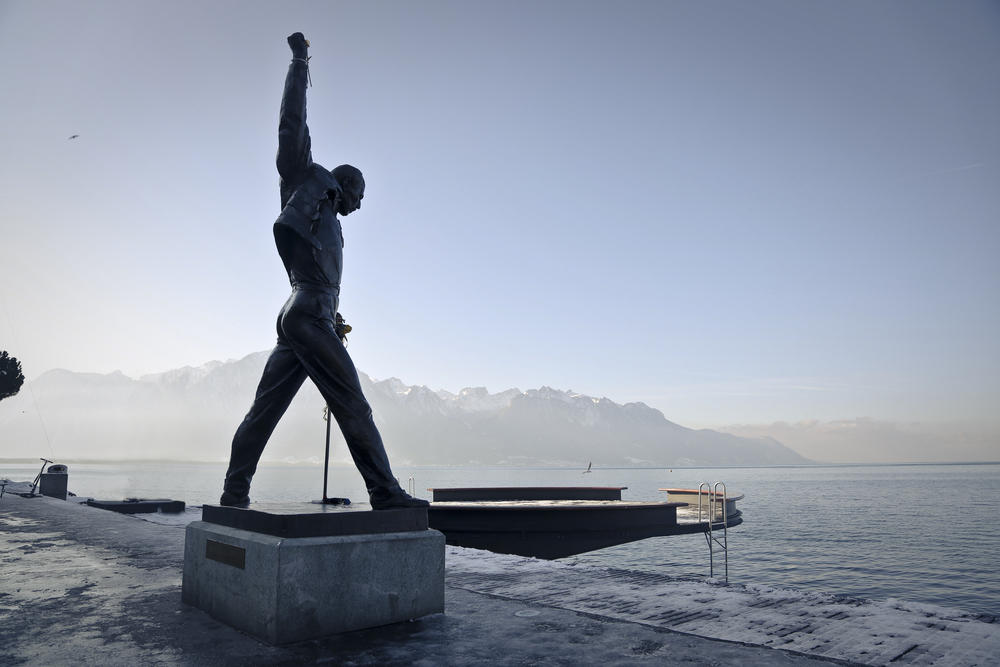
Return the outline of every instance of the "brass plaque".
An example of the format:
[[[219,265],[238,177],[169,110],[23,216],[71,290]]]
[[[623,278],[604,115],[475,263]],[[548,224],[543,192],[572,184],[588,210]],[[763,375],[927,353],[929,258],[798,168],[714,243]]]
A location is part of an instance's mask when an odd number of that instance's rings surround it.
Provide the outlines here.
[[[206,558],[241,569],[245,569],[245,557],[246,549],[212,540],[206,540]]]

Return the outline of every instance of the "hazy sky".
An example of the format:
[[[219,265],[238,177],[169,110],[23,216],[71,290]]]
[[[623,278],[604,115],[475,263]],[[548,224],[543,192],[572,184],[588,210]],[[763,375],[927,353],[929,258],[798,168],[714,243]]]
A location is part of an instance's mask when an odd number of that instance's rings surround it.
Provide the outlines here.
[[[289,290],[270,233],[279,203],[274,159],[278,105],[289,54],[284,37],[299,29],[313,42],[309,107],[314,159],[330,167],[349,161],[363,169],[368,185],[363,210],[345,219],[346,254],[341,310],[355,329],[349,348],[360,370],[444,389],[555,386],[622,401],[642,400],[687,426],[858,417],[923,420],[995,418],[1000,387],[1000,2],[511,2],[62,2],[0,0],[0,226],[0,346],[22,360],[29,379],[51,368],[136,374],[242,356],[273,345],[274,319]]]

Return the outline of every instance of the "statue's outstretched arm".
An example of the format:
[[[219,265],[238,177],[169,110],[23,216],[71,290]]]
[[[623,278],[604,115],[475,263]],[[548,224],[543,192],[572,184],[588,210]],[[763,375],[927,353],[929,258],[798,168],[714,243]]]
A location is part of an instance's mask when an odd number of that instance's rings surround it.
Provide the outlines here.
[[[311,151],[311,142],[306,119],[306,90],[308,79],[308,42],[301,33],[297,32],[287,38],[293,56],[286,77],[279,116],[278,147],[276,163],[279,174],[283,182],[283,189],[296,187],[305,177],[307,168],[312,164]]]

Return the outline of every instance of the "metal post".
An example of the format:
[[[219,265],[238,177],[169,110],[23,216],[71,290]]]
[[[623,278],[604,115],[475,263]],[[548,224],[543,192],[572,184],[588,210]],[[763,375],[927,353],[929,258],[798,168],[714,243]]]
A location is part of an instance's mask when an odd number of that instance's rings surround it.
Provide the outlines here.
[[[707,482],[700,482],[698,491],[699,505],[698,521],[702,522],[702,508],[703,488],[709,495],[706,501],[708,516],[707,531],[705,535],[710,552],[710,577],[714,576],[714,553],[712,532],[713,512],[711,492],[711,485]]]
[[[322,494],[323,503],[326,503],[328,499],[327,492],[330,443],[331,428],[330,423],[330,411],[328,406],[324,406],[324,419],[326,422],[325,458],[324,466],[323,489],[323,496]]]
[[[727,501],[727,495],[726,486],[722,481],[718,481],[713,488],[714,495],[718,496],[718,488],[722,486],[722,512],[723,534],[723,541],[721,545],[724,552],[725,574],[725,578],[728,584],[728,524]]]
[[[43,461],[40,471],[34,480],[32,486],[30,494],[33,496],[35,495],[35,491],[40,481],[40,478],[45,469],[46,465],[53,462],[44,458],[40,458],[41,461]]]
[[[327,495],[328,489],[328,482],[329,460],[330,455],[331,419],[329,406],[324,406],[323,417],[326,422],[326,430],[325,453],[323,483],[323,493],[321,501],[311,501],[315,503],[327,505],[350,505],[350,500],[346,498],[330,497]]]

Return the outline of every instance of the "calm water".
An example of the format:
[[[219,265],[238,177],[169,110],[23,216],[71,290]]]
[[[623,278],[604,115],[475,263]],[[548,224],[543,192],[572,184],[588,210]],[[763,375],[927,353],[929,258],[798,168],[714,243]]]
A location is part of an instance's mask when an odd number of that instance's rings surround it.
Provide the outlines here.
[[[747,494],[740,503],[745,523],[729,531],[730,581],[774,585],[879,599],[898,598],[1000,615],[1000,569],[996,566],[1000,535],[997,507],[1000,496],[1000,464],[979,465],[852,466],[702,469],[597,469],[585,476],[580,470],[525,468],[395,468],[403,485],[413,475],[418,494],[428,498],[425,488],[438,486],[569,485],[628,486],[623,497],[630,500],[664,499],[660,487],[696,487],[700,481],[724,481],[730,491]],[[172,497],[193,505],[217,501],[225,464],[158,463],[154,464],[70,464],[69,489],[81,496],[117,499],[128,497]],[[650,539],[573,557],[574,562],[683,575],[708,575],[708,553],[703,535]],[[322,469],[317,466],[262,466],[254,482],[254,501],[304,500],[321,497]],[[329,493],[365,500],[362,482],[354,468],[331,468]],[[0,478],[30,481],[38,470],[34,465],[0,463]]]

